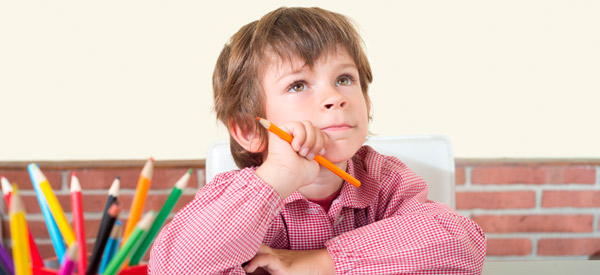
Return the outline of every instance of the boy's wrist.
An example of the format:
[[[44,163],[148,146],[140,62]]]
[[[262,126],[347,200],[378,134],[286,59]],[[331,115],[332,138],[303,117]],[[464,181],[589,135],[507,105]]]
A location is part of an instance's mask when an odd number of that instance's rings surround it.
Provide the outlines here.
[[[266,162],[255,170],[255,174],[259,177],[274,189],[282,198],[286,198],[299,188],[293,182],[288,174],[283,172],[287,169],[283,167],[277,167]]]

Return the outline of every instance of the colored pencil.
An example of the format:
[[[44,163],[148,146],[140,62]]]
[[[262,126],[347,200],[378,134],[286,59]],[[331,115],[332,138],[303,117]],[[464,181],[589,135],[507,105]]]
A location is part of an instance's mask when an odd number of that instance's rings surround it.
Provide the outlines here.
[[[2,244],[0,242],[0,262],[3,268],[10,274],[14,274],[14,262],[12,257]]]
[[[102,274],[106,268],[106,267],[118,249],[117,241],[120,237],[122,233],[122,229],[121,222],[117,220],[112,230],[109,238],[106,245],[101,262],[99,273]]]
[[[49,208],[56,223],[65,241],[68,246],[75,242],[75,235],[66,217],[62,208],[49,183],[49,182],[43,174],[39,166],[35,165],[32,169],[33,170],[33,174],[36,180],[36,184],[38,184],[45,198]]]
[[[150,158],[145,164],[140,174],[139,178],[128,219],[125,228],[123,238],[123,242],[126,242],[129,236],[132,232],[140,219],[146,198],[147,193],[149,188],[152,181],[153,167],[153,158]]]
[[[108,214],[108,210],[113,204],[117,202],[119,194],[120,186],[120,177],[116,177],[109,189],[108,195],[103,213],[101,220],[101,225],[108,224],[110,219],[112,219],[111,215]],[[104,228],[100,226],[96,235],[96,238],[93,249],[92,258],[98,260],[97,257],[101,257],[101,253],[103,252],[107,240],[101,240],[102,238],[107,237],[106,234],[109,234],[111,229]],[[91,271],[88,264],[88,266],[86,270],[86,274],[88,270]],[[103,230],[109,230],[109,232],[103,232]],[[89,274],[95,274],[96,270]]]
[[[76,242],[78,245],[77,251],[78,251],[77,265],[79,270],[83,271],[86,270],[87,262],[86,239],[84,221],[85,223],[83,212],[84,214],[81,189],[80,183],[75,173],[73,171],[71,178],[71,186],[70,190],[71,194],[71,204],[72,208],[73,222],[76,234]]]
[[[18,192],[16,191],[12,194],[11,205],[9,210],[10,220],[10,225],[13,248],[13,257],[15,272],[18,275],[27,275],[32,273],[32,270],[30,266],[31,259],[29,249],[28,239],[26,235],[27,229],[27,225],[25,217],[25,212],[23,203]],[[15,186],[13,186],[13,190],[17,190]]]
[[[116,233],[117,235],[113,248],[111,252],[110,259],[112,259],[116,254],[121,246],[122,241],[123,227],[124,226],[120,226],[117,231]]]
[[[78,243],[74,243],[68,247],[66,254],[58,272],[57,275],[69,275],[73,274],[75,263],[76,262],[78,258],[79,250]]]
[[[155,211],[150,211],[144,215],[144,217],[136,224],[134,231],[130,235],[130,236],[121,248],[109,263],[103,275],[113,275],[118,273],[122,267],[123,264],[135,245],[138,243],[143,236],[149,229],[153,222],[155,218]]]
[[[97,242],[94,247],[92,253],[90,260],[85,273],[89,275],[93,274],[97,274],[101,258],[107,242],[111,231],[117,218],[120,208],[115,200],[106,213],[108,215],[107,219],[102,219],[100,226]]]
[[[29,240],[30,250],[30,254],[32,261],[32,265],[38,267],[43,267],[43,262],[41,256],[33,238],[29,230],[28,229],[27,235]],[[1,179],[2,183],[2,188],[5,200],[8,207],[10,207],[10,200],[12,193],[13,189],[10,183],[3,175]]]
[[[10,198],[13,190],[11,185],[7,178],[3,176],[0,177],[0,178],[2,189],[3,194],[5,199],[5,201],[8,207],[10,207]]]
[[[101,223],[102,225],[105,221],[104,220],[109,218],[108,213],[107,215],[108,210],[114,202],[118,200],[119,193],[120,187],[120,177],[117,176],[111,185],[108,192],[108,196],[105,205],[103,212]],[[101,228],[99,228],[96,237],[95,245],[97,245],[101,234],[100,233]]]
[[[154,222],[151,227],[139,246],[135,249],[130,259],[129,264],[134,265],[138,264],[141,259],[149,248],[155,237],[164,223],[168,215],[169,215],[183,191],[183,190],[187,185],[191,176],[192,170],[193,169],[189,169],[175,184],[169,196],[161,209],[158,214]]]
[[[316,155],[313,159],[321,165],[340,177],[350,183],[356,187],[360,187],[361,183],[356,179],[320,155]],[[285,132],[278,127],[267,120],[259,117],[256,119],[267,129],[284,140],[291,144],[293,137],[289,134]]]
[[[10,274],[14,274],[14,264],[12,256],[8,252],[0,242],[0,261],[4,269]],[[10,208],[10,198],[12,194],[12,187],[10,183],[4,176],[0,176],[1,185],[7,208]]]
[[[44,218],[45,223],[52,241],[53,247],[59,262],[61,262],[63,257],[66,250],[63,240],[63,238],[53,217],[48,206],[46,199],[43,194],[39,186],[36,182],[36,177],[34,171],[36,166],[38,165],[33,163],[28,165],[28,170],[37,199]]]

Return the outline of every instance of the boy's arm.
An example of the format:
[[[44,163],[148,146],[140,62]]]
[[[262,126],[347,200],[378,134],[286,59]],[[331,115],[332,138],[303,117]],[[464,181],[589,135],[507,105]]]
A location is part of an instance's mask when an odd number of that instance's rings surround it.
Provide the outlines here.
[[[252,258],[258,249],[266,232],[274,218],[283,206],[283,199],[275,190],[256,175],[252,169],[245,169],[239,172],[232,172],[219,175],[210,183],[201,189],[190,203],[180,210],[169,224],[164,228],[156,239],[152,248],[149,265],[149,274],[207,274],[217,272],[223,272],[244,274],[241,264]]]
[[[326,246],[335,263],[336,273],[396,273],[426,271],[430,273],[445,274],[456,272],[463,274],[480,274],[486,250],[486,240],[483,231],[472,221],[459,215],[443,204],[427,201],[427,188],[422,179],[406,168],[399,174],[383,180],[392,180],[391,185],[396,187],[394,191],[389,193],[388,198],[380,198],[378,215],[382,216],[381,220],[345,233],[328,241]]]

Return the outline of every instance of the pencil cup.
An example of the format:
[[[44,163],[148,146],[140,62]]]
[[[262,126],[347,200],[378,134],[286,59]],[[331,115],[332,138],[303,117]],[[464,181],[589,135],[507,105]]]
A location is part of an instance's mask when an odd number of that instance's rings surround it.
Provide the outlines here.
[[[32,266],[32,275],[58,275],[59,266],[58,259],[54,257],[44,260],[44,267],[38,267]],[[122,270],[117,274],[122,275],[147,275],[147,265],[143,264],[144,265],[140,265],[130,266]],[[73,273],[74,275],[80,273]]]

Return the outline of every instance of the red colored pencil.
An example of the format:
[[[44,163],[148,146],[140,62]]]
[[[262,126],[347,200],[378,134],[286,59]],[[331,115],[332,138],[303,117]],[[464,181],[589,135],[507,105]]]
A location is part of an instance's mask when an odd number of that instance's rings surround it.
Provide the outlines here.
[[[78,245],[78,261],[77,259],[78,270],[82,271],[86,270],[87,261],[86,242],[84,221],[81,188],[79,181],[75,173],[72,173],[71,182],[71,186],[70,190],[71,194],[72,209],[73,221],[75,229],[76,237],[76,241]]]

